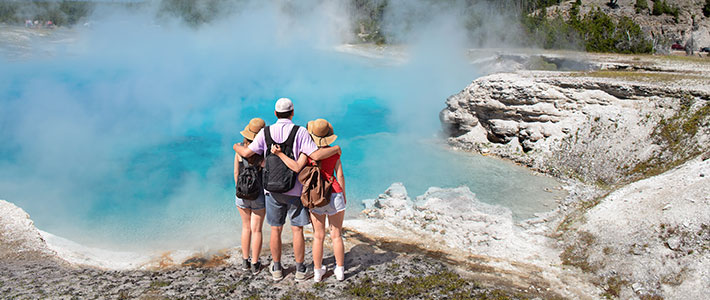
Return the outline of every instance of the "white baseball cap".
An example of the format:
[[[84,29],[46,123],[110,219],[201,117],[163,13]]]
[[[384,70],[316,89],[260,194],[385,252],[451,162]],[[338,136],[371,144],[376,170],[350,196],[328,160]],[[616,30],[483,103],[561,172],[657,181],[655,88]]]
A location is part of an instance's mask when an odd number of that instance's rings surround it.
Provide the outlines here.
[[[275,111],[280,113],[285,112],[293,111],[293,105],[291,100],[287,98],[282,98],[278,99],[275,105]]]

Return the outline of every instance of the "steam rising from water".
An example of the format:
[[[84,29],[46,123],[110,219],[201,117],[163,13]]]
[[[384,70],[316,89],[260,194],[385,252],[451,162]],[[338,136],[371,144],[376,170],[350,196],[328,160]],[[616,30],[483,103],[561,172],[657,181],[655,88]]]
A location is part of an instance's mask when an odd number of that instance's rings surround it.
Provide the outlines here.
[[[280,97],[291,97],[295,103],[296,124],[323,116],[333,123],[344,153],[350,211],[358,210],[360,200],[374,197],[394,181],[404,181],[417,195],[430,185],[455,186],[466,183],[485,201],[510,201],[510,194],[475,188],[476,181],[483,187],[491,184],[489,173],[468,173],[475,164],[519,185],[511,194],[525,192],[525,188],[539,189],[537,180],[514,168],[479,158],[452,155],[424,140],[433,139],[439,129],[438,114],[446,97],[460,90],[477,75],[463,56],[466,36],[456,17],[436,17],[437,21],[410,25],[417,33],[412,41],[404,33],[402,41],[409,42],[409,60],[398,64],[359,57],[332,51],[350,31],[345,8],[340,3],[314,1],[278,4],[247,1],[233,16],[197,29],[189,29],[178,22],[156,23],[152,11],[143,14],[97,11],[90,27],[55,32],[56,40],[30,40],[30,59],[16,60],[0,57],[0,185],[0,197],[14,202],[28,211],[41,229],[91,245],[139,249],[152,248],[223,247],[238,243],[238,216],[233,204],[232,143],[242,140],[238,133],[252,117],[259,116],[273,123],[273,102]],[[521,174],[518,182],[507,174]]]

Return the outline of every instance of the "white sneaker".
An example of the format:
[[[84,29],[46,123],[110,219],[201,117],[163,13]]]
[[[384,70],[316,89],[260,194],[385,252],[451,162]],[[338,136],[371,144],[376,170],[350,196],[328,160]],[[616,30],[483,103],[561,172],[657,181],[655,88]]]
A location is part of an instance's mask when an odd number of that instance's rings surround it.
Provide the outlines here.
[[[338,281],[342,281],[345,279],[344,270],[344,266],[336,266],[335,270],[334,268],[334,273],[336,278]]]
[[[325,265],[322,265],[320,269],[315,269],[314,267],[314,281],[317,282],[321,282],[323,275],[325,275],[327,268]]]

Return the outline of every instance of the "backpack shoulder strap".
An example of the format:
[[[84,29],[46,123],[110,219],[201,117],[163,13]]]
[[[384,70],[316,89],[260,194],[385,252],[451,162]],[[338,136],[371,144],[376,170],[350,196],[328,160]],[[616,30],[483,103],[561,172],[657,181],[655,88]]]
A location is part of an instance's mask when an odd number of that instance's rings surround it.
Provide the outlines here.
[[[290,146],[292,150],[295,139],[295,137],[300,127],[301,126],[294,125],[292,128],[290,133],[288,137],[284,142],[284,144]]]
[[[267,126],[263,128],[264,132],[265,141],[266,145],[266,149],[264,151],[264,157],[268,156],[270,153],[271,145],[275,144],[271,136],[270,130],[270,126]]]

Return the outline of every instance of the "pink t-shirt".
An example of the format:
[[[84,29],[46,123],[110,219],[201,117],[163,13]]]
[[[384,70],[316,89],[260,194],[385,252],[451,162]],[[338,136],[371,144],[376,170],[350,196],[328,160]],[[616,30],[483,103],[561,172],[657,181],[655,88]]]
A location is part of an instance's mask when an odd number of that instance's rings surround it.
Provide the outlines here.
[[[310,155],[318,149],[312,138],[305,127],[300,126],[294,140],[293,151],[294,159],[297,160],[301,152],[307,155]],[[284,142],[293,128],[294,124],[290,119],[278,119],[277,122],[269,127],[271,136],[275,143],[279,143]],[[266,143],[264,133],[262,128],[256,136],[253,141],[247,148],[260,155],[264,155],[266,151],[271,151],[266,148]],[[302,185],[300,182],[296,181],[295,187],[283,194],[293,196],[300,196],[302,191]]]

